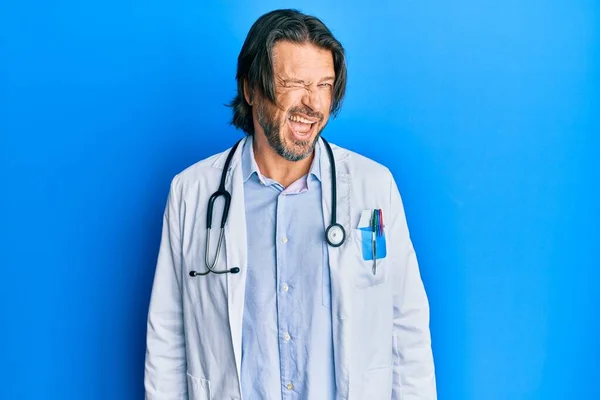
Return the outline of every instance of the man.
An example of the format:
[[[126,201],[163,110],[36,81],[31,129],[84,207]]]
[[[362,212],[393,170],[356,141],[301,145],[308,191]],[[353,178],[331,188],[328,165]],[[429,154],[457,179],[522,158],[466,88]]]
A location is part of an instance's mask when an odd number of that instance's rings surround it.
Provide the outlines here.
[[[319,19],[291,10],[277,10],[260,17],[252,27],[238,57],[238,93],[232,104],[234,125],[247,133],[237,147],[197,163],[174,177],[164,217],[164,227],[149,310],[145,378],[146,398],[153,400],[180,399],[206,400],[211,399],[368,399],[429,400],[437,398],[430,340],[428,302],[409,235],[399,192],[388,169],[359,155],[328,143],[319,137],[331,115],[339,111],[346,88],[346,69],[343,47]],[[208,229],[209,200],[224,175],[223,188],[231,194],[231,205],[223,230],[219,230],[224,206],[215,201],[213,236]],[[331,232],[325,230],[334,221],[336,225]]]

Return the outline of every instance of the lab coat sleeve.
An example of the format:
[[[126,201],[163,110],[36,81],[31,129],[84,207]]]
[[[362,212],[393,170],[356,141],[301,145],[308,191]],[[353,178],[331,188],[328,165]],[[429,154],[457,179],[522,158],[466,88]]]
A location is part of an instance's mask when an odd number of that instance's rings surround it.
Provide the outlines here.
[[[390,239],[394,241],[394,248],[398,249],[393,255],[394,281],[393,346],[393,383],[392,400],[433,400],[437,399],[434,365],[429,324],[429,304],[421,277],[415,252],[410,237],[401,197],[393,177],[391,177],[390,189],[391,197],[391,204]]]
[[[181,235],[180,213],[181,203],[176,177],[172,182],[163,218],[162,233],[151,296],[147,322],[147,345],[145,363],[145,377],[144,381],[146,396],[146,400],[188,400],[182,300]]]

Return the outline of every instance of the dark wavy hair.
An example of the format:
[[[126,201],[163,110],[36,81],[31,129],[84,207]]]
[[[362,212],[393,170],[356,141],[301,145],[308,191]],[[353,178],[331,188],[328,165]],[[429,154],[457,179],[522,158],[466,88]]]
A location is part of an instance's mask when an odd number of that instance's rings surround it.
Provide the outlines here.
[[[347,74],[344,48],[322,21],[315,17],[307,15],[293,9],[274,10],[263,15],[253,24],[239,54],[236,77],[237,83],[237,94],[229,105],[233,110],[233,116],[231,124],[250,135],[254,134],[254,127],[251,107],[246,101],[244,95],[244,82],[247,81],[247,88],[252,92],[257,89],[261,95],[272,102],[276,103],[275,94],[275,86],[273,70],[273,48],[276,43],[283,40],[298,44],[309,43],[332,52],[335,72],[335,79],[333,87],[333,97],[330,112],[335,118],[341,108],[342,101],[345,94]]]

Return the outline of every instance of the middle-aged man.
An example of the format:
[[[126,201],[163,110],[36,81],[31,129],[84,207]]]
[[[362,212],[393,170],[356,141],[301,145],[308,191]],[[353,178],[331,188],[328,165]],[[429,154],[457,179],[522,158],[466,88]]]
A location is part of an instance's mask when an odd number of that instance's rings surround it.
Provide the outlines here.
[[[293,10],[277,10],[264,15],[254,23],[239,54],[237,71],[238,93],[232,103],[234,125],[246,133],[237,146],[188,167],[173,179],[164,216],[163,230],[149,311],[145,373],[146,398],[154,400],[293,399],[366,399],[429,400],[437,398],[429,326],[429,306],[409,234],[399,191],[389,170],[376,162],[329,143],[320,136],[331,114],[338,113],[347,86],[344,48],[320,20]],[[211,195],[218,190],[221,195],[211,207]],[[230,193],[230,209],[223,206]],[[228,215],[222,228],[222,214]]]

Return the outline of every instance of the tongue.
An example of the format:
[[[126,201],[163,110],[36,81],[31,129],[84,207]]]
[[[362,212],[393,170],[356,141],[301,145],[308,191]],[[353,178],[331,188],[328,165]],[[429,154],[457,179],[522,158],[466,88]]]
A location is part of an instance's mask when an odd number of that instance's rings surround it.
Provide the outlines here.
[[[292,128],[297,132],[302,134],[307,133],[310,129],[312,125],[300,122],[290,121]]]

